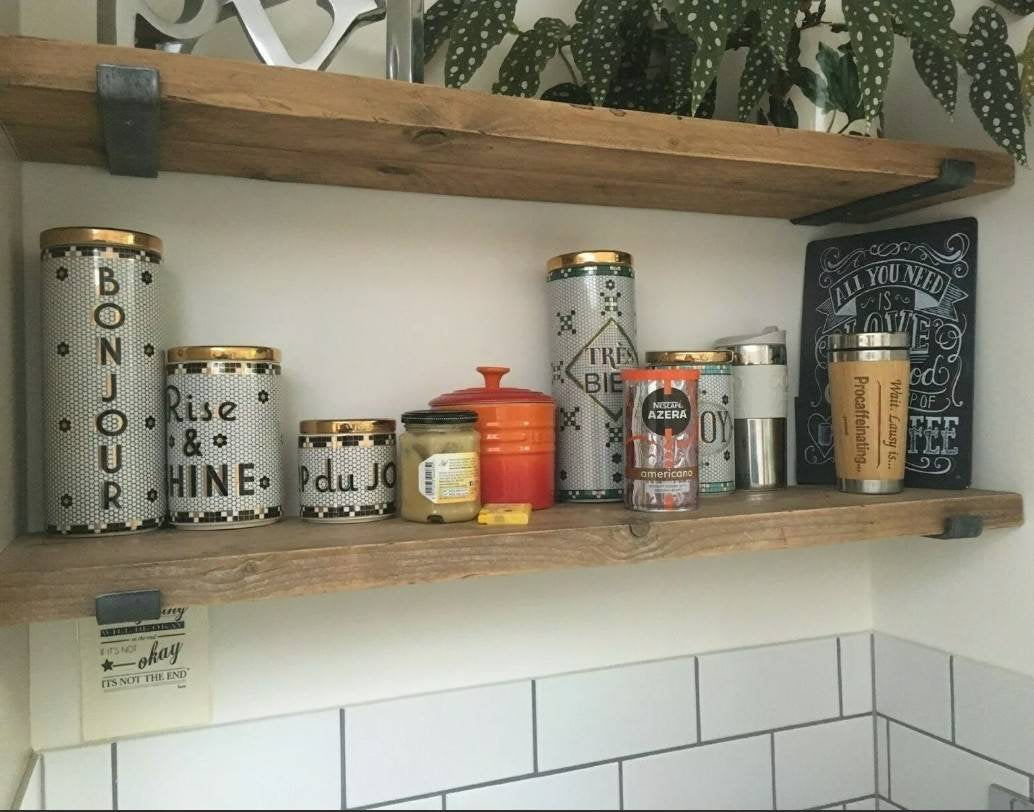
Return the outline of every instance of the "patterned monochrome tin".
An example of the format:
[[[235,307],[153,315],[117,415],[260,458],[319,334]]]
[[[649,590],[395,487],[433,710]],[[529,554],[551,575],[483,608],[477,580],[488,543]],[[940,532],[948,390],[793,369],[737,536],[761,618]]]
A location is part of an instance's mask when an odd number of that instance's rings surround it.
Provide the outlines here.
[[[624,392],[620,369],[638,366],[634,277],[631,255],[615,251],[592,251],[555,257],[547,265],[551,312],[552,358],[552,393],[557,403],[557,498],[561,501],[620,501],[624,495],[623,424]]]
[[[396,514],[396,425],[394,420],[378,419],[350,419],[346,420],[301,420],[298,448],[300,509],[302,518],[317,522],[362,522],[388,518]]]
[[[728,493],[735,490],[735,459],[732,363],[734,354],[726,350],[653,352],[646,352],[646,363],[652,368],[695,369],[700,373],[698,396],[699,408],[700,444],[699,448],[700,466],[699,489],[701,494],[715,494]]]
[[[168,456],[167,482],[170,519],[176,527],[191,529],[223,529],[273,523],[282,516],[282,488],[280,410],[281,355],[278,349],[259,347],[188,346],[168,350],[166,400]]]
[[[136,532],[158,528],[165,516],[162,375],[158,283],[162,247],[160,239],[143,233],[99,228],[57,228],[41,233],[43,344],[43,401],[45,456],[45,513],[48,532],[72,535],[92,535]]]
[[[691,369],[626,369],[621,373],[625,384],[625,440],[626,444],[625,503],[629,509],[640,511],[694,511],[698,504],[698,459],[699,437],[697,402],[699,371]]]

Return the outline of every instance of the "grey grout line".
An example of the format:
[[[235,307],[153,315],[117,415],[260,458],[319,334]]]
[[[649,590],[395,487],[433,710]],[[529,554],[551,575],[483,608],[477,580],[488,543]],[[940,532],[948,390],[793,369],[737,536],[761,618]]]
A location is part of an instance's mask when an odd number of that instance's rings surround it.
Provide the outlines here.
[[[775,742],[775,733],[770,734],[770,750],[771,772],[772,796],[772,806],[773,810],[778,810],[777,800],[776,777]]]
[[[956,742],[956,734],[955,687],[954,664],[954,655],[949,656],[949,676],[950,698],[951,737],[952,744]]]
[[[809,810],[820,810],[832,807],[837,807],[846,808],[848,804],[871,800],[876,800],[878,796],[874,794],[870,794],[862,796],[854,797],[839,801],[834,801],[830,803],[825,803],[819,806],[806,808]]]
[[[884,718],[895,724],[911,731],[922,735],[987,762],[1021,775],[1029,779],[1034,778],[1034,773],[1008,764],[966,747],[953,742],[915,726],[884,714],[880,714]]]
[[[531,700],[532,722],[532,736],[533,758],[533,772],[537,774],[539,770],[538,745],[537,714],[537,695],[536,680],[531,680]]]
[[[113,812],[118,812],[119,808],[118,787],[118,773],[117,750],[117,743],[112,741],[110,754],[111,764],[112,800],[112,806]]]
[[[842,656],[841,641],[840,636],[835,639],[836,666],[837,672],[839,714],[842,718],[844,714],[843,683]]]
[[[889,719],[885,719],[886,729],[886,740],[887,756],[886,760],[887,764],[887,794],[889,800],[892,796],[892,783],[891,760],[890,722]],[[877,793],[879,788],[877,786]]]
[[[763,730],[688,744],[590,762],[576,764],[549,770],[543,770],[538,773],[526,773],[489,781],[443,789],[438,791],[448,794],[483,788],[501,786],[534,778],[541,778],[570,773],[581,770],[662,755],[693,750],[717,744],[769,736],[782,732],[812,728],[840,721],[868,718],[871,714],[863,713],[840,718],[834,717],[767,730]],[[424,793],[417,795],[387,799],[363,807],[373,809],[394,804],[425,799],[436,793]]]
[[[40,794],[41,806],[43,810],[47,810],[46,789],[46,760],[41,752],[40,759],[40,776],[41,792]],[[114,798],[113,800],[113,807],[114,805]]]
[[[870,632],[870,666],[872,717],[873,723],[873,750],[874,784],[874,792],[879,793],[880,779],[878,737],[877,694],[875,634]]]
[[[623,762],[619,761],[617,765],[618,771],[619,806],[619,810],[624,810],[625,806],[624,797],[623,764]]]
[[[695,699],[696,740],[698,742],[703,741],[703,733],[701,723],[700,676],[699,657],[694,656],[694,677]]]
[[[344,709],[340,708],[340,720],[339,724],[341,755],[341,809],[348,809],[348,788],[345,777],[344,752]]]
[[[447,810],[447,805],[446,794],[442,793],[440,797],[441,803],[441,808],[443,811]]]
[[[1034,775],[1030,779],[1029,798],[1034,802]]]

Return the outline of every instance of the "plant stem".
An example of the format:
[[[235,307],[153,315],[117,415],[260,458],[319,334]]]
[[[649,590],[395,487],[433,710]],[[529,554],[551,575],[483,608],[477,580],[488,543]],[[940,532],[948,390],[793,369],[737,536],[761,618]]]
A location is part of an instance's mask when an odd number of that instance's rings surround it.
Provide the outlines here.
[[[558,49],[558,51],[568,69],[574,83],[579,84],[579,79],[573,65],[565,52],[563,43]]]

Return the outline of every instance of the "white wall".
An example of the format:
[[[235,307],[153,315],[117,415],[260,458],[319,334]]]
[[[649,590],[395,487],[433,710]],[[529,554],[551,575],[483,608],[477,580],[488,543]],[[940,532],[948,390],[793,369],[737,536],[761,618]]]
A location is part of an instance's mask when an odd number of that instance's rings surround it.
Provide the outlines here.
[[[5,393],[0,403],[0,447],[4,452],[0,459],[0,551],[4,548],[21,528],[24,518],[24,478],[21,464],[24,458],[22,439],[23,379],[20,361],[22,352],[21,230],[21,169],[4,137],[0,133],[0,392]],[[29,684],[28,627],[0,628],[0,808],[8,808],[29,757]],[[18,29],[18,8],[16,3],[0,3],[0,33],[16,33]]]
[[[549,385],[543,262],[556,252],[606,244],[636,254],[641,348],[702,344],[719,335],[778,322],[792,328],[791,358],[796,358],[804,246],[833,230],[805,230],[781,222],[660,212],[409,195],[169,174],[156,181],[117,179],[92,169],[26,165],[24,244],[32,257],[40,229],[61,224],[102,223],[152,231],[166,239],[165,308],[169,342],[263,342],[284,348],[289,398],[284,428],[290,433],[297,418],[338,413],[396,415],[445,390],[472,384],[475,364],[511,364],[514,384],[544,389]],[[726,558],[504,578],[212,608],[213,717],[226,721],[616,663],[868,628],[873,624],[870,546],[863,544],[832,548],[730,556]],[[33,743],[40,748],[78,742],[78,674],[71,623],[33,626]],[[982,273],[999,282],[1025,220],[1017,203],[1032,189],[1026,176],[1020,189],[989,202],[1001,223],[983,217]],[[876,588],[881,625],[947,646],[934,606],[929,624],[907,621],[890,594],[887,551],[881,544]],[[955,577],[970,580],[965,552],[938,552],[929,541],[915,546],[901,589],[917,596],[937,555],[957,557],[941,565]],[[978,485],[1019,487],[1022,448],[1005,448],[996,468],[981,454]],[[968,556],[986,562],[1011,549],[1010,567],[1027,563],[1016,532],[971,547]],[[981,381],[986,381],[1009,320],[984,318]],[[1014,288],[984,284],[980,314],[1020,305]],[[56,4],[31,2],[25,33],[47,34]],[[994,652],[971,638],[949,648],[1002,663],[1006,642],[1024,639],[1013,631]],[[39,397],[37,338],[31,335],[27,355],[30,415]],[[26,313],[38,312],[37,265],[26,265]],[[1004,610],[979,621],[981,634],[1007,627]],[[971,130],[949,130],[930,117],[940,136],[965,144]],[[989,395],[985,426],[1007,409]],[[970,593],[944,594],[963,614]],[[953,211],[982,213],[984,203],[957,205]],[[910,221],[939,220],[947,210],[934,210]],[[369,58],[363,72],[378,74],[380,58]],[[33,427],[30,459],[38,458],[38,431]],[[379,32],[369,28],[371,54],[375,54]],[[327,296],[329,289],[347,293],[337,303]],[[1011,663],[1034,674],[1034,661]],[[893,541],[889,553],[913,547]]]
[[[1034,619],[1034,589],[1030,588],[1034,565],[1034,529],[1030,527],[995,533],[978,543],[941,543],[921,540],[889,542],[873,547],[874,614],[877,629],[1034,675],[1034,650],[1029,641]],[[930,213],[913,216],[909,221],[972,215],[980,219],[979,247],[976,378],[975,485],[1017,491],[1029,497],[1034,493],[1034,458],[1030,451],[1034,365],[1024,356],[1034,291],[1031,267],[1034,254],[1034,176],[1029,169],[1017,168],[1017,185],[1010,191],[944,206]],[[894,102],[888,114],[898,135],[957,144],[961,136],[974,146],[988,143],[968,105],[968,85],[961,87],[959,109],[953,124],[923,89],[905,80],[912,67],[905,47],[902,61],[906,68],[890,88]],[[1034,24],[1034,16],[1011,24],[1011,43],[1019,50]],[[976,0],[954,0],[959,13],[956,29],[966,29]],[[1028,136],[1028,147],[1034,155],[1034,138]]]

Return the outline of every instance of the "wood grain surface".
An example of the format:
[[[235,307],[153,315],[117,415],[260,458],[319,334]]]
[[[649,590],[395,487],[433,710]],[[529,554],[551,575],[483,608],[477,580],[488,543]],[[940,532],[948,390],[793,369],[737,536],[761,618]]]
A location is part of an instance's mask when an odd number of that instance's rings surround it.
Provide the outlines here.
[[[0,625],[90,615],[95,595],[139,589],[160,589],[165,605],[210,604],[572,568],[626,564],[758,550],[767,550],[941,533],[949,516],[972,514],[982,516],[988,529],[1018,526],[1023,522],[1022,498],[1017,494],[981,491],[910,490],[898,495],[867,497],[843,494],[823,487],[796,487],[768,493],[740,493],[703,499],[700,511],[690,514],[631,513],[619,505],[565,505],[533,514],[530,526],[486,527],[475,524],[421,525],[396,519],[373,523],[326,525],[290,520],[261,528],[200,532],[168,529],[140,535],[93,539],[64,539],[39,535],[22,536],[0,554]],[[981,541],[929,541],[933,544],[973,544]]]
[[[1013,184],[1013,162],[1003,153],[829,134],[495,96],[470,91],[152,51],[4,36],[0,41],[0,123],[22,160],[105,166],[96,99],[96,67],[100,62],[158,67],[162,94],[160,160],[162,170],[455,195],[668,209],[785,218],[800,216],[932,179],[946,157],[973,160],[977,167],[976,182],[966,190],[939,198],[936,202],[1005,188]]]

